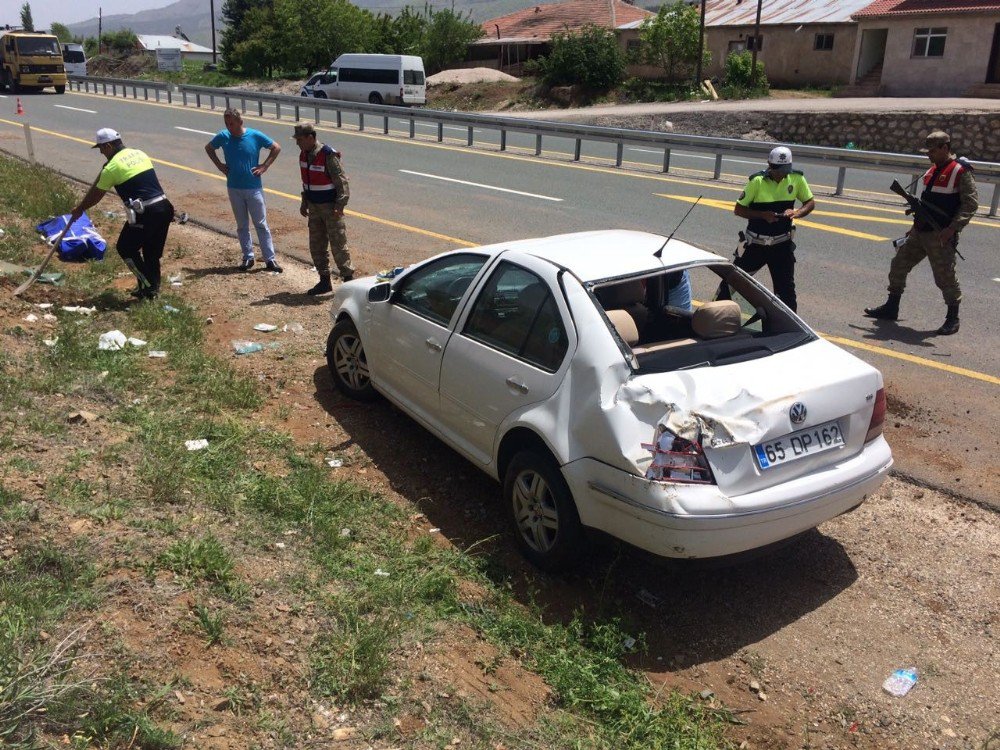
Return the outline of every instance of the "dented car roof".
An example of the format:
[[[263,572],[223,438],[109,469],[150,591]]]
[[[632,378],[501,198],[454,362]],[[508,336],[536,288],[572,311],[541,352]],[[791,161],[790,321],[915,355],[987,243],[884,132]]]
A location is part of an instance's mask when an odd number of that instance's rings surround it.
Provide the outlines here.
[[[522,240],[475,248],[493,253],[512,251],[522,252],[551,262],[570,271],[583,282],[591,282],[616,277],[633,276],[673,266],[707,262],[726,262],[724,258],[677,239],[672,239],[663,251],[661,259],[653,255],[666,242],[666,237],[646,232],[626,230],[605,230],[557,235],[546,238]]]

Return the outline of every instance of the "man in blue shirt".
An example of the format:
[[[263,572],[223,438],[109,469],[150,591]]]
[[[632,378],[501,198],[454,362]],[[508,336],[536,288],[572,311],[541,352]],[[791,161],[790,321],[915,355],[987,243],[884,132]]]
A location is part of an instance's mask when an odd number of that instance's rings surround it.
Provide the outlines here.
[[[281,150],[279,145],[262,132],[244,126],[240,111],[229,107],[223,114],[226,128],[220,131],[205,147],[206,152],[221,173],[226,174],[229,197],[237,225],[237,232],[242,252],[242,261],[239,267],[242,271],[249,271],[255,264],[253,245],[250,233],[249,224],[252,219],[268,270],[279,273],[283,270],[276,260],[274,247],[267,221],[261,176],[274,162]],[[270,152],[263,163],[259,163],[259,155],[262,148]],[[221,161],[216,152],[221,147],[226,161]]]

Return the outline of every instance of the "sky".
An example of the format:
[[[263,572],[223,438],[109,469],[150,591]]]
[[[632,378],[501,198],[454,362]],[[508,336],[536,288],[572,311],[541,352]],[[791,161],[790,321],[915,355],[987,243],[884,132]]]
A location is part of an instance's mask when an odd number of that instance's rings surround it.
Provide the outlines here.
[[[126,13],[134,13],[145,10],[167,6],[174,0],[77,0],[73,2],[66,0],[29,0],[34,24],[37,29],[48,29],[53,22],[69,24],[96,18],[100,8],[105,16]],[[25,0],[4,0],[0,5],[3,15],[0,19],[0,24],[20,25],[20,10]]]

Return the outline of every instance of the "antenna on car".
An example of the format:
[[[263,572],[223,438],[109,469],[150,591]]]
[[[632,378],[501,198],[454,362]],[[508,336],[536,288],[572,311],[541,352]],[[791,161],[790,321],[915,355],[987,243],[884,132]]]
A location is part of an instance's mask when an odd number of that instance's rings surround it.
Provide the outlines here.
[[[662,257],[662,253],[666,246],[694,208],[699,203],[703,196],[699,195],[689,209],[684,215],[659,249],[654,253],[654,257],[658,258],[658,259]]]

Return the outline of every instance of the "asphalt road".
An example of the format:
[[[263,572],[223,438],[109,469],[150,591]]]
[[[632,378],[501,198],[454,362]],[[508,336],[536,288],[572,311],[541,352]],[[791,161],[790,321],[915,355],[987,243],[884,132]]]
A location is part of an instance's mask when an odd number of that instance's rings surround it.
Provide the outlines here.
[[[321,125],[321,139],[342,150],[352,189],[349,229],[357,258],[364,270],[411,262],[457,246],[600,228],[635,228],[669,235],[697,197],[702,199],[675,236],[729,257],[742,224],[731,212],[745,176],[760,167],[750,159],[725,159],[723,181],[710,180],[713,161],[701,154],[674,153],[670,176],[657,173],[663,154],[626,150],[624,169],[614,168],[612,147],[585,150],[582,163],[571,162],[572,143],[546,139],[543,159],[534,158],[534,139],[509,137],[507,153],[500,153],[483,134],[483,146],[466,149],[466,129],[444,130],[445,143],[436,143],[436,128],[418,126],[416,140],[409,140],[405,120],[390,121],[391,135],[383,136],[381,118],[367,118],[364,133],[345,115],[343,130]],[[800,164],[817,194],[818,210],[799,223],[797,279],[801,314],[815,329],[883,370],[889,390],[891,415],[888,431],[900,471],[921,481],[1000,507],[1000,440],[994,427],[998,415],[998,315],[995,300],[1000,284],[996,250],[1000,236],[1000,221],[980,217],[962,234],[960,272],[964,295],[961,333],[948,338],[933,335],[944,318],[944,306],[926,263],[911,274],[900,323],[878,325],[860,315],[862,307],[883,301],[892,239],[903,234],[910,223],[885,189],[894,177],[908,184],[913,175],[852,171],[849,197],[828,198],[836,177],[830,168]],[[225,227],[232,227],[223,179],[204,155],[203,145],[223,126],[221,112],[76,93],[23,96],[26,116],[0,116],[0,148],[26,156],[23,121],[31,123],[35,156],[41,162],[90,182],[100,167],[100,157],[88,148],[98,127],[111,126],[121,131],[127,144],[144,149],[156,161],[158,173],[174,203],[194,216]],[[278,139],[285,151],[264,179],[269,192],[269,216],[280,252],[307,258],[304,224],[297,212],[299,185],[295,149],[287,110],[281,122],[247,115],[247,123]],[[0,98],[0,113],[13,112],[13,97]],[[99,209],[119,209],[109,197]],[[992,187],[981,191],[981,202],[988,203]]]

